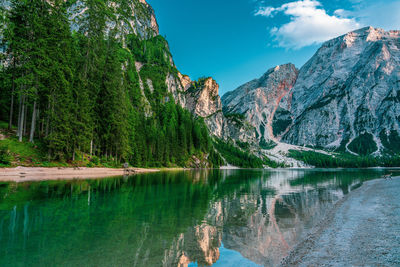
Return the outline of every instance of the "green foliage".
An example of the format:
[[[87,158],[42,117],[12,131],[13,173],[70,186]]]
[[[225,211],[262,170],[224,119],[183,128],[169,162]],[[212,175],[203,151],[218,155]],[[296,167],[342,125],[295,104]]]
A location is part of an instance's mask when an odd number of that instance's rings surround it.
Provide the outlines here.
[[[106,31],[106,20],[117,19],[108,5],[103,1],[89,0],[85,2],[87,9],[84,16],[79,19],[79,30],[71,33],[66,6],[72,4],[61,1],[49,2],[39,0],[27,1],[12,0],[10,4],[11,11],[7,18],[9,31],[4,39],[8,54],[12,55],[14,61],[0,72],[0,83],[5,92],[0,95],[0,103],[6,107],[0,111],[0,119],[8,120],[9,106],[13,106],[15,113],[12,119],[14,126],[21,116],[21,106],[23,106],[27,123],[21,129],[24,140],[33,127],[29,124],[36,111],[40,111],[37,119],[34,133],[35,145],[11,139],[12,145],[10,149],[21,164],[52,164],[53,160],[70,164],[96,166],[119,166],[121,162],[129,161],[133,165],[146,167],[155,166],[184,166],[192,155],[207,155],[212,166],[220,166],[221,159],[212,146],[205,123],[177,105],[167,89],[166,81],[167,75],[177,76],[177,71],[172,63],[167,41],[160,36],[145,39],[141,36],[131,35],[121,37],[116,31]],[[129,2],[119,1],[119,11],[122,19],[131,16]],[[138,18],[150,15],[149,10],[138,4],[135,8]],[[139,74],[136,69],[135,62],[141,62],[142,66]],[[29,153],[22,152],[21,147],[26,148]],[[10,104],[14,95],[14,106]],[[142,94],[141,81],[144,88]],[[37,103],[37,109],[32,108]],[[29,159],[26,154],[32,155]]]
[[[361,135],[356,138],[348,145],[348,149],[362,156],[366,156],[369,155],[377,150],[378,148],[373,138],[372,134],[368,133],[364,133],[366,134]]]
[[[233,143],[225,142],[221,140],[214,141],[214,145],[217,150],[229,164],[239,167],[246,168],[263,168],[263,164],[267,165],[263,160],[257,157],[249,152],[243,151],[237,147]]]
[[[393,130],[391,131],[390,131],[389,135],[386,135],[385,131],[382,131],[380,134],[380,138],[383,145],[390,153],[400,153],[400,136],[397,131]]]
[[[250,148],[250,144],[246,142],[242,142],[238,140],[237,142],[236,140],[236,144],[242,149],[246,151],[248,151]]]
[[[0,146],[0,165],[5,166],[9,166],[11,163],[13,159],[13,157],[11,155],[9,148],[6,146]]]
[[[186,90],[186,93],[193,93],[203,88],[207,79],[209,79],[206,77],[201,77],[196,81],[192,82],[191,86]]]
[[[264,157],[264,165],[266,165],[271,168],[283,168],[288,167],[288,166],[284,164],[286,163],[281,162],[283,163],[276,162],[268,158],[269,157]]]
[[[240,122],[244,120],[245,120],[245,116],[244,114],[236,113],[224,113],[224,116],[229,119],[231,119],[235,121]]]
[[[277,136],[285,132],[292,122],[292,120],[291,113],[288,111],[280,107],[279,106],[274,115],[272,126],[274,136]]]
[[[270,140],[268,142],[263,138],[265,137],[262,137],[259,143],[259,146],[263,149],[268,150],[272,149],[278,145],[274,142]]]
[[[100,164],[100,160],[97,156],[93,156],[90,161],[93,165],[99,165]]]
[[[158,36],[145,40],[141,40],[138,36],[134,35],[129,35],[127,38],[127,45],[129,49],[132,53],[136,61],[144,63],[162,65],[167,66],[171,66],[170,61],[169,62],[171,55],[168,49],[168,44],[166,40],[162,36]]]
[[[135,132],[134,143],[132,144],[134,153],[131,162],[132,165],[147,167],[151,166],[155,167],[168,166],[184,166],[186,161],[190,155],[201,152],[206,153],[213,152],[212,145],[209,136],[208,130],[204,122],[201,118],[196,118],[188,111],[177,105],[172,100],[164,105],[160,105],[160,113],[154,114],[152,118],[139,117],[139,124]]]
[[[272,125],[273,131],[274,136],[277,136],[283,133],[289,126],[292,122],[292,120],[288,120],[290,119],[286,120],[274,120]]]
[[[10,137],[0,141],[0,148],[3,148],[3,151],[8,151],[6,157],[8,162],[10,162],[6,164],[2,163],[8,166],[12,165],[35,166],[44,166],[43,163],[45,160],[45,147],[43,143],[39,142],[33,144],[25,141],[20,143],[16,137]]]
[[[325,168],[355,168],[378,167],[400,167],[400,155],[389,157],[356,156],[349,154],[342,154],[328,155],[311,151],[303,151],[289,150],[289,157],[305,162],[305,163],[316,167]]]
[[[0,129],[7,129],[8,127],[8,123],[3,121],[0,121]]]
[[[228,113],[223,110],[224,116],[231,122],[233,122],[240,126],[244,126],[245,116],[244,114],[236,113]]]

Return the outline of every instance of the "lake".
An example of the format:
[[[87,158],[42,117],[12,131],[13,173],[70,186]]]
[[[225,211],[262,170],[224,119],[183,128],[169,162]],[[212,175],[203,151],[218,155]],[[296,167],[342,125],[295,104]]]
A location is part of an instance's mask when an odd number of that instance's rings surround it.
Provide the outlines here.
[[[337,201],[367,180],[378,178],[391,171],[387,169],[337,170],[309,170],[284,169],[280,170],[218,170],[163,172],[126,177],[92,180],[30,182],[26,183],[0,183],[0,266],[218,266],[273,266],[278,264],[298,242],[304,238],[313,225],[319,222]]]

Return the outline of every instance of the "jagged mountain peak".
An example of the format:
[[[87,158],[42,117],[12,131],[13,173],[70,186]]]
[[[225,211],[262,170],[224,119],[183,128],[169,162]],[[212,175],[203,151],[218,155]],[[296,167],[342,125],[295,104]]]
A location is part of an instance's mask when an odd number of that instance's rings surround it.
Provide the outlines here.
[[[280,65],[270,69],[258,79],[252,81],[241,86],[235,90],[224,95],[222,99],[225,114],[243,114],[251,125],[255,127],[257,137],[262,145],[272,140],[275,141],[281,133],[273,130],[273,120],[276,112],[289,109],[291,105],[291,91],[297,79],[298,71],[294,64],[288,63],[289,64]]]
[[[359,154],[368,152],[377,154],[390,148],[391,144],[400,138],[400,31],[396,30],[388,31],[379,28],[365,27],[325,42],[310,60],[298,71],[293,64],[282,65],[269,69],[260,79],[255,79],[224,95],[222,99],[224,114],[237,113],[245,115],[247,121],[256,128],[257,138],[262,144],[281,141],[296,145],[340,149]],[[359,149],[364,146],[368,149]]]
[[[287,77],[288,77],[293,73],[297,73],[298,71],[294,64],[290,63],[286,63],[288,64],[279,65],[269,69],[259,78],[246,83],[234,90],[226,93],[222,98],[224,105],[228,106],[232,106],[232,102],[242,97],[249,92],[256,90],[260,88],[268,89],[275,84],[275,85],[281,82]]]
[[[386,31],[383,29],[378,28],[374,28],[369,26],[370,27],[365,27],[348,33],[325,42],[317,52],[316,54],[320,53],[324,50],[330,50],[334,46],[339,46],[338,52],[341,52],[345,50],[354,46],[364,46],[369,44],[367,43],[379,42],[379,41],[383,42],[399,38],[400,34],[400,31],[396,30]]]
[[[347,150],[362,139],[367,139],[362,146],[370,146],[372,150],[378,153],[388,144],[388,134],[394,131],[398,133],[400,128],[399,122],[400,106],[399,102],[400,88],[400,32],[367,27],[349,33],[326,42],[300,70],[299,76],[293,91],[293,98],[291,111],[294,121],[289,131],[284,137],[285,142],[300,145],[309,145],[328,148],[339,148]]]
[[[188,75],[184,75],[179,72],[178,71],[178,76],[182,86],[185,91],[189,88],[192,83],[192,82],[189,76]]]
[[[385,31],[384,29],[380,28],[375,28],[371,26],[366,27],[356,30],[348,33],[342,36],[338,37],[338,39],[346,39],[350,37],[357,37],[363,39],[368,42],[369,41],[376,41],[381,39],[384,38],[398,37],[400,33],[400,31],[396,30]]]

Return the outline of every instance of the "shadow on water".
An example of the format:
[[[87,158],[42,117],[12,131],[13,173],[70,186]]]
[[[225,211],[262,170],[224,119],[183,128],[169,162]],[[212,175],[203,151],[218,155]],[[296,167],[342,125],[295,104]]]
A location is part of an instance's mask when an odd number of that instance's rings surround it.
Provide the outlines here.
[[[320,220],[334,203],[367,180],[380,177],[386,170],[211,170],[205,171],[166,172],[97,180],[51,181],[20,183],[0,183],[0,266],[186,266],[193,264],[202,266],[230,264],[244,262],[248,265],[276,265],[307,232],[313,224]]]

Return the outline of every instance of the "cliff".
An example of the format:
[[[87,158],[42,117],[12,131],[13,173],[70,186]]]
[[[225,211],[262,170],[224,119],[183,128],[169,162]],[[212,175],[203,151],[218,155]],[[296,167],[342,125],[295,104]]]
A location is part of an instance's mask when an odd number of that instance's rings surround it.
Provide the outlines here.
[[[400,129],[400,31],[386,31],[368,27],[347,34],[326,42],[317,52],[300,70],[298,79],[293,89],[292,104],[290,110],[293,122],[282,140],[296,145],[308,145],[332,149],[341,149],[356,153],[379,153],[386,149],[391,150],[391,143],[398,139]],[[369,148],[369,151],[361,151],[360,146]]]

